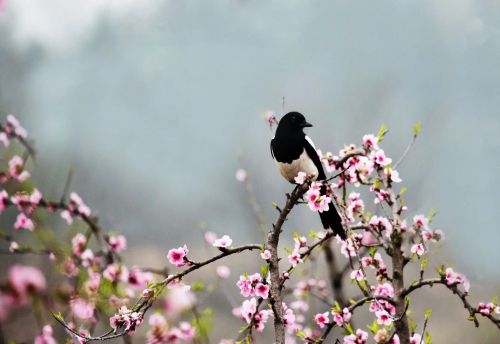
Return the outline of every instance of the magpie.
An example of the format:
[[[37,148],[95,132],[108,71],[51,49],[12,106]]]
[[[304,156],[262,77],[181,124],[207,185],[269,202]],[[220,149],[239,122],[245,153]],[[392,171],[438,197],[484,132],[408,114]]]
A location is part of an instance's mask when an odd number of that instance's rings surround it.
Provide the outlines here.
[[[279,121],[275,136],[270,142],[271,153],[282,176],[291,183],[295,183],[294,178],[301,172],[311,175],[313,180],[321,181],[327,179],[322,164],[312,141],[304,132],[304,128],[313,127],[300,112],[289,112]],[[319,213],[323,227],[326,229],[330,228],[344,240],[346,236],[341,219],[334,205],[330,204],[328,211],[324,211]],[[326,186],[323,185],[320,190],[322,195],[326,194]]]

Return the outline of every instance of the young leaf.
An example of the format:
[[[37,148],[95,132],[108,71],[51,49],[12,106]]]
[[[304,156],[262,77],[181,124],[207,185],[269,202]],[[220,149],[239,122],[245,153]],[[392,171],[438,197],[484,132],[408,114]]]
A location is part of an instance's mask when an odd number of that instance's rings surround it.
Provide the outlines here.
[[[432,313],[432,309],[430,308],[426,310],[425,315],[425,320],[428,320],[430,317]]]
[[[420,122],[416,122],[415,127],[414,125],[413,132],[414,136],[416,136],[420,133],[421,129],[421,125]]]
[[[383,141],[383,138],[388,131],[388,127],[385,125],[381,125],[381,126],[377,135],[378,141],[381,142]]]

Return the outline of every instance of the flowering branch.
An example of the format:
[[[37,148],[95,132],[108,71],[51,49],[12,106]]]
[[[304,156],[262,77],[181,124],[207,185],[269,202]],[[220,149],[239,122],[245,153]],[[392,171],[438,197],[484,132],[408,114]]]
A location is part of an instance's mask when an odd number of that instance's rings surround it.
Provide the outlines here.
[[[473,321],[476,327],[479,327],[479,323],[476,315],[478,314],[482,315],[490,320],[496,327],[500,329],[500,319],[496,319],[490,312],[481,311],[478,307],[473,307],[467,299],[468,293],[463,291],[458,288],[459,282],[449,283],[444,276],[440,278],[435,278],[422,280],[412,284],[403,291],[403,295],[406,296],[410,294],[414,291],[419,289],[424,286],[428,286],[432,287],[436,284],[444,285],[451,291],[458,296],[461,300],[465,309],[469,312],[469,320]]]
[[[279,268],[278,246],[279,242],[279,238],[282,231],[282,227],[288,215],[297,202],[304,194],[307,190],[307,184],[303,184],[296,187],[293,191],[291,195],[287,196],[287,201],[280,213],[276,222],[271,230],[269,231],[266,246],[271,254],[271,257],[269,261],[269,270],[271,282],[270,295],[270,302],[273,310],[274,316],[275,339],[277,344],[284,344],[285,338],[285,327],[282,314],[281,279]]]

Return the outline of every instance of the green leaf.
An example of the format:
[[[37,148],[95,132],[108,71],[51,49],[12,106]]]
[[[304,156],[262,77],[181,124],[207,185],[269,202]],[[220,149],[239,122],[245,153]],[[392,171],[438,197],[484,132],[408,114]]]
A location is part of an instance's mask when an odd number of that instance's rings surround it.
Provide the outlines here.
[[[432,208],[429,213],[427,217],[428,217],[429,224],[430,223],[432,223],[433,219],[437,213],[437,210],[434,208]]]
[[[374,334],[376,334],[378,332],[379,328],[377,320],[373,320],[375,321],[370,325],[367,325],[367,328]]]
[[[414,319],[411,317],[408,318],[409,320],[410,331],[413,333],[415,333],[417,330],[417,325],[415,323]]]
[[[264,265],[266,266],[261,266],[261,274],[264,279],[265,279],[268,273],[269,269],[269,264]]]
[[[195,281],[195,282],[191,284],[191,290],[194,292],[203,292],[205,289],[205,287],[202,281]]]
[[[425,315],[425,320],[428,320],[430,317],[432,313],[432,309],[430,308],[426,310]]]
[[[317,233],[313,231],[310,231],[308,235],[309,237],[313,239],[317,239],[318,237]]]
[[[274,201],[273,200],[272,205],[273,207],[277,207],[278,205],[278,203]]]
[[[402,194],[406,193],[407,189],[406,186],[403,186],[400,191],[399,194],[400,195],[404,195]]]
[[[372,257],[374,257],[374,256],[377,251],[378,250],[374,247],[370,247],[369,251],[369,255]]]
[[[354,334],[353,328],[352,327],[350,323],[347,323],[345,326],[345,327],[349,334]]]
[[[432,344],[432,338],[429,332],[427,331],[426,330],[425,337],[425,344]]]
[[[52,316],[62,322],[64,322],[64,318],[61,312],[56,312],[58,313],[51,312]]]
[[[421,129],[421,124],[420,122],[416,122],[415,127],[414,125],[413,132],[414,136],[416,136],[420,133]]]
[[[209,334],[213,327],[213,312],[211,308],[207,308],[197,317],[193,321],[193,326],[197,329],[196,333],[196,337],[201,340],[205,341],[209,339]]]
[[[427,267],[428,262],[428,258],[424,258],[421,263],[420,269],[421,271],[425,270],[426,265]]]
[[[302,331],[298,331],[296,334],[296,336],[302,339],[305,339],[306,338],[306,334]]]
[[[377,135],[378,141],[381,142],[383,141],[383,138],[388,131],[388,127],[385,125],[381,125],[381,126]]]
[[[293,252],[294,251],[290,249],[285,247],[284,249],[287,254],[292,254]]]

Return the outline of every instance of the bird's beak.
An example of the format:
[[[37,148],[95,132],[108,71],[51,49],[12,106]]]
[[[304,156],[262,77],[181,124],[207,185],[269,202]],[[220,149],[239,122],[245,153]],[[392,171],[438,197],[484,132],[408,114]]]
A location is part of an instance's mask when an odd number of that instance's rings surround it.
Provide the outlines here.
[[[308,127],[312,127],[314,126],[306,121],[304,121],[301,125],[302,128]]]

